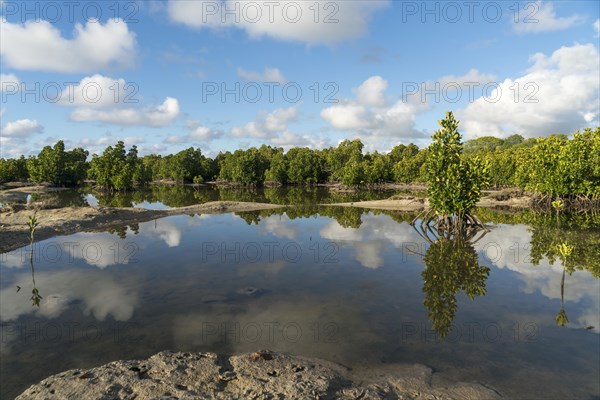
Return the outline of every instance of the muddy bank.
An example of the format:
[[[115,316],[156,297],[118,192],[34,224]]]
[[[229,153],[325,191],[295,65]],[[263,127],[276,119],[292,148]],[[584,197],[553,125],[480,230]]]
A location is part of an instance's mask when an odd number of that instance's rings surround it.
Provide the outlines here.
[[[252,211],[284,207],[279,205],[245,202],[217,201],[196,205],[165,210],[153,210],[133,208],[85,207],[69,207],[54,209],[42,209],[37,211],[37,217],[39,225],[35,233],[35,241],[44,240],[57,235],[67,235],[82,232],[104,231],[108,229],[135,223],[140,223],[164,217],[175,215],[216,214],[232,212]],[[29,232],[27,226],[27,220],[35,211],[25,209],[17,211],[2,209],[0,216],[0,253],[7,252],[29,244]]]
[[[428,198],[408,196],[395,196],[390,199],[342,203],[328,204],[339,206],[386,210],[411,211],[422,211],[430,208]],[[493,208],[508,208],[517,210],[530,207],[532,199],[530,196],[524,195],[499,199],[497,194],[492,194],[481,199],[477,204],[478,207]]]
[[[168,351],[159,353],[146,360],[132,361],[117,361],[92,369],[67,371],[50,377],[27,389],[16,399],[109,399],[159,398],[170,399],[182,398],[227,399],[233,398],[254,399],[283,398],[294,399],[386,399],[390,398],[417,399],[432,399],[489,400],[503,398],[494,390],[477,383],[459,383],[446,381],[424,365],[391,365],[376,369],[352,370],[327,361],[286,355],[265,351],[228,357],[210,353],[175,353]]]

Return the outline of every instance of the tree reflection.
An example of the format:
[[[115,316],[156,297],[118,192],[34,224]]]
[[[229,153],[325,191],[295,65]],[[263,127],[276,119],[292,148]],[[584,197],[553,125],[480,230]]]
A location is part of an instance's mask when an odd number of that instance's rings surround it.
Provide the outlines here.
[[[441,338],[445,337],[449,332],[457,310],[456,296],[462,291],[472,300],[477,296],[485,295],[486,291],[485,284],[490,272],[489,268],[479,264],[477,253],[470,241],[460,237],[447,238],[441,237],[430,243],[424,258],[426,269],[421,273],[424,281],[423,288],[425,295],[424,305],[428,308],[428,316],[432,323],[433,329],[437,331]]]

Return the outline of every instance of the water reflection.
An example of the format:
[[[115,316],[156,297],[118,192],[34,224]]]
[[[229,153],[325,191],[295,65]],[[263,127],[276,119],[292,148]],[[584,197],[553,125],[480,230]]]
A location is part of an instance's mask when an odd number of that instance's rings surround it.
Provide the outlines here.
[[[424,258],[425,268],[422,273],[423,281],[423,290],[425,294],[424,304],[427,308],[429,318],[432,322],[433,328],[443,339],[448,333],[457,311],[457,303],[456,296],[462,291],[472,300],[477,296],[484,296],[486,292],[486,281],[490,272],[489,268],[479,264],[477,252],[470,241],[464,238],[442,238],[433,241],[427,250]]]
[[[44,297],[38,307],[31,307],[27,289],[15,294],[15,286],[31,287],[28,252],[19,259],[18,253],[1,256],[0,316],[10,340],[1,342],[3,382],[1,397],[11,397],[10,386],[20,388],[60,370],[101,364],[115,359],[145,357],[159,350],[238,352],[265,348],[308,356],[318,356],[347,365],[366,365],[375,368],[383,362],[425,363],[458,379],[484,381],[517,398],[533,393],[562,398],[575,393],[584,398],[599,393],[596,385],[600,296],[594,245],[600,237],[595,224],[583,229],[567,224],[538,224],[503,215],[484,238],[475,243],[464,238],[437,238],[429,242],[420,237],[409,224],[414,214],[307,205],[248,213],[202,216],[176,216],[118,229],[110,233],[82,233],[40,242],[34,251],[35,279]],[[99,332],[111,332],[89,340],[72,340],[64,327],[62,340],[49,341],[24,339],[14,327],[39,325],[46,328],[95,325]],[[456,326],[502,327],[502,336],[496,341],[482,339],[481,331],[472,342],[465,332],[452,331]],[[65,250],[58,262],[35,257],[56,244]],[[303,250],[299,260],[282,257],[281,250],[286,245]],[[126,323],[125,341],[114,341],[114,322]],[[258,260],[244,252],[252,242],[266,251]],[[94,242],[107,254],[82,254],[83,245]],[[569,321],[564,329],[556,326],[555,316],[562,308]],[[206,244],[226,247],[225,253],[206,254]],[[534,342],[525,337],[524,326],[536,326]],[[408,341],[403,341],[406,327],[419,329]],[[127,258],[126,244],[138,247],[134,258]],[[324,262],[331,254],[324,251],[329,244],[334,244],[333,262]],[[561,242],[573,247],[569,255],[556,246]],[[272,261],[264,243],[277,250]],[[529,388],[532,378],[543,388]],[[119,259],[114,257],[115,243],[120,247]],[[68,250],[65,243],[80,243]],[[594,326],[593,332],[581,328]]]
[[[327,187],[312,187],[296,186],[269,188],[245,188],[225,187],[213,185],[190,186],[172,185],[157,185],[144,187],[134,191],[109,193],[95,190],[91,187],[64,190],[48,193],[35,193],[30,196],[32,202],[38,203],[46,208],[94,206],[159,208],[180,207],[203,203],[211,201],[236,201],[259,202],[287,205],[310,205],[384,199],[398,193],[394,190],[343,192]],[[4,199],[8,202],[24,202],[25,198],[13,197]]]

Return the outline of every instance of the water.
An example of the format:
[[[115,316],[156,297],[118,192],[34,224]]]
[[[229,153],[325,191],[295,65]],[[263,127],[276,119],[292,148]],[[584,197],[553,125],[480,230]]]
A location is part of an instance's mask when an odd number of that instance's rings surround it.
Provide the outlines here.
[[[77,189],[70,189],[49,193],[37,193],[30,195],[30,201],[47,203],[56,207],[79,206],[93,206],[130,207],[157,209],[188,206],[213,201],[246,201],[290,205],[309,205],[386,199],[395,194],[409,194],[400,190],[380,190],[342,191],[323,186],[311,187],[300,186],[296,187],[290,186],[275,188],[249,188],[221,187],[213,185],[203,185],[198,187],[175,185],[151,185],[132,192],[103,193],[88,187]],[[25,202],[25,195],[20,199],[13,194],[6,202]]]
[[[600,293],[597,220],[556,220],[552,217],[482,213],[486,220],[497,222],[491,232],[474,245],[460,242],[429,244],[407,223],[414,215],[359,210],[350,208],[306,206],[252,213],[170,217],[104,233],[81,233],[42,241],[34,247],[35,284],[42,298],[40,308],[31,306],[33,283],[28,247],[1,256],[0,289],[2,399],[12,397],[42,378],[66,369],[94,367],[113,360],[145,357],[162,350],[238,353],[266,349],[322,358],[352,367],[363,366],[376,367],[385,363],[424,363],[449,379],[484,382],[513,398],[597,398],[600,394]],[[572,254],[563,261],[556,254],[556,241],[573,245]],[[554,319],[562,308],[568,317],[566,326],[558,326]]]

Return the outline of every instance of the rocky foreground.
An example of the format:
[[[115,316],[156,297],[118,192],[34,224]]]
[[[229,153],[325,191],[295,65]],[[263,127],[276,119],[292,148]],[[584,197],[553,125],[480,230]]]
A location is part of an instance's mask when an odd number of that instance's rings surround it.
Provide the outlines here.
[[[112,362],[103,366],[87,370],[72,370],[52,376],[26,390],[16,399],[249,399],[458,399],[498,399],[502,398],[495,390],[476,383],[448,383],[439,378],[429,368],[422,365],[400,366],[389,366],[377,370],[353,371],[340,365],[321,360],[291,356],[265,351],[228,357],[210,353],[177,353],[167,351],[158,353],[146,360]]]

